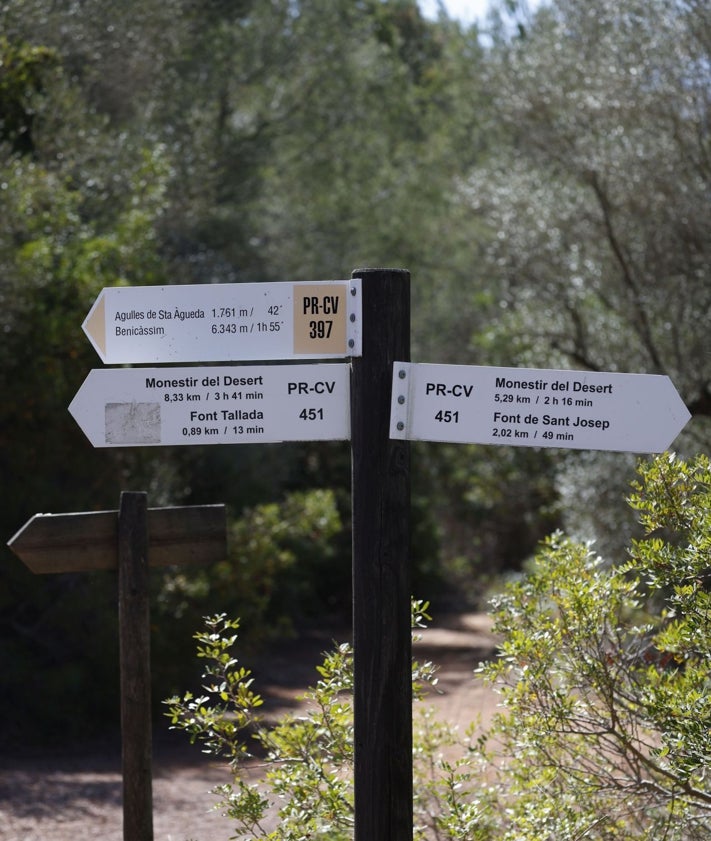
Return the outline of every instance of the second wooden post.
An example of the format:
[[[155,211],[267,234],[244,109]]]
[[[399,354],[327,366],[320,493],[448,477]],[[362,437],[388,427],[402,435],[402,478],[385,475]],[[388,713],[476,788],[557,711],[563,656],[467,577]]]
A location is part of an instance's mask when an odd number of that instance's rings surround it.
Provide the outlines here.
[[[153,841],[152,799],[152,745],[150,647],[150,617],[148,560],[147,495],[142,492],[123,492],[121,496],[118,517],[118,562],[121,705],[124,841]]]

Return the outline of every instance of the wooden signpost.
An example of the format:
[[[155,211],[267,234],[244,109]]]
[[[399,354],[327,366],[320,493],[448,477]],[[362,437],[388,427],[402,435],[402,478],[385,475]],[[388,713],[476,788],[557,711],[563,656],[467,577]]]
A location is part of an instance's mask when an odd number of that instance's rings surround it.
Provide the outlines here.
[[[400,270],[359,270],[353,274],[362,278],[364,346],[362,358],[352,360],[351,417],[353,552],[354,743],[355,841],[410,841],[413,830],[411,618],[410,551],[410,461],[409,442],[392,440],[388,434],[393,361],[410,357],[410,274]]]
[[[156,446],[168,444],[233,443],[286,440],[351,440],[352,459],[355,814],[355,841],[412,841],[413,828],[409,516],[410,500],[409,440],[425,440],[623,450],[650,452],[666,449],[690,416],[668,378],[642,375],[410,364],[410,273],[395,269],[354,270],[351,280],[290,284],[239,284],[105,289],[85,320],[84,330],[105,363],[351,358],[351,363],[242,367],[141,369],[92,371],[69,409],[94,446]],[[52,521],[38,514],[10,544],[39,573],[109,567],[118,556],[122,609],[122,725],[132,748],[125,750],[124,783],[125,841],[150,841],[146,779],[149,772],[150,721],[139,720],[138,709],[149,710],[142,688],[146,682],[148,605],[145,578],[149,549],[152,563],[177,562],[224,552],[215,526],[145,510],[145,498],[128,493],[117,515],[68,515]],[[125,652],[136,650],[140,663],[123,663]]]
[[[55,515],[38,514],[31,518],[9,542],[9,546],[32,571],[39,574],[118,569],[119,649],[120,664],[123,800],[123,834],[125,841],[153,841],[152,800],[152,759],[149,596],[148,567],[184,564],[206,564],[226,559],[227,551],[225,505],[218,505],[147,509],[146,493],[123,492],[118,511],[91,512]]]

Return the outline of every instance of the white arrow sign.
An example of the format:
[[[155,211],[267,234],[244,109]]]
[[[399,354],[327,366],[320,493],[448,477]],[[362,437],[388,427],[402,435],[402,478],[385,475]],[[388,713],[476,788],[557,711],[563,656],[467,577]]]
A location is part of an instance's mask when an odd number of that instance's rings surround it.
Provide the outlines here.
[[[346,362],[314,365],[226,366],[213,367],[105,369],[91,370],[69,407],[70,412],[93,445],[99,447],[254,443],[286,441],[345,440],[350,439],[350,367]]]
[[[334,281],[184,285],[137,287],[107,287],[100,293],[82,326],[103,362],[109,364],[294,359],[361,356],[361,308],[360,279]]]
[[[656,375],[406,363],[396,362],[394,368],[390,436],[396,439],[637,452],[644,453],[660,452],[669,447],[691,416],[668,377]]]

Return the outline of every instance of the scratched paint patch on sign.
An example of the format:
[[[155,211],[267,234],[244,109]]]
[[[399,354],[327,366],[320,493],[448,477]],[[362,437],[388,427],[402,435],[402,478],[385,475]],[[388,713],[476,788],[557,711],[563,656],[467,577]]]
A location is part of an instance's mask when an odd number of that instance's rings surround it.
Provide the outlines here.
[[[105,438],[107,444],[120,445],[142,445],[161,444],[161,408],[160,403],[154,402],[105,403]]]

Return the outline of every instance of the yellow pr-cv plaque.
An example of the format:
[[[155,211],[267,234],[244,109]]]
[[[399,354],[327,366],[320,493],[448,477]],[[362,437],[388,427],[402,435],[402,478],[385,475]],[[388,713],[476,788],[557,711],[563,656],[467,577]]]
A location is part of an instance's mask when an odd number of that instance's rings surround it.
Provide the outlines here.
[[[342,284],[327,285],[321,283],[313,284],[295,285],[293,303],[294,325],[294,354],[347,354],[347,288]]]

